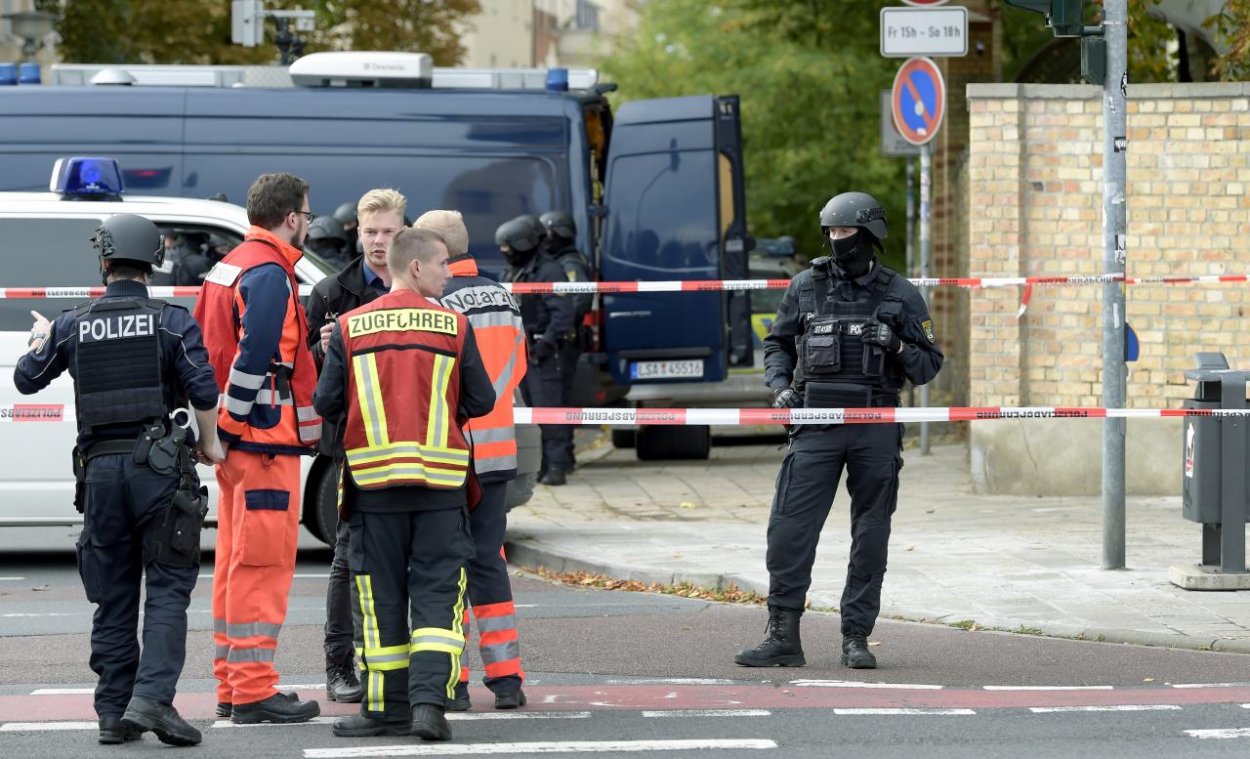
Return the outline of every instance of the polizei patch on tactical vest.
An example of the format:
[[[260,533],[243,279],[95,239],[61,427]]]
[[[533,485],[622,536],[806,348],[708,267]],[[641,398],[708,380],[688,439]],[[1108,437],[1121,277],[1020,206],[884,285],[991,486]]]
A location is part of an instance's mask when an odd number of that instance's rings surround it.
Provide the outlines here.
[[[935,337],[932,320],[925,319],[927,320],[922,321],[921,326],[925,336],[931,344],[935,343]]]
[[[156,322],[153,314],[129,314],[83,320],[78,323],[78,340],[79,344],[137,337],[150,337],[156,333]]]
[[[348,326],[349,336],[353,338],[380,332],[418,331],[435,332],[450,335],[457,335],[457,321],[454,314],[432,310],[407,308],[372,311],[348,317]]]

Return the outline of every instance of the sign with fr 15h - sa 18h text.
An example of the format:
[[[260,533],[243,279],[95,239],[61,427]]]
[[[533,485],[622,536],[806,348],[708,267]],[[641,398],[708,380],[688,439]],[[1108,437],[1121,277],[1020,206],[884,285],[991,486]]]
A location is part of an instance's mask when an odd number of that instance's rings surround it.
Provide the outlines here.
[[[884,57],[936,56],[941,57],[964,57],[968,51],[968,19],[967,8],[959,6],[937,8],[883,7],[880,12],[880,54]]]

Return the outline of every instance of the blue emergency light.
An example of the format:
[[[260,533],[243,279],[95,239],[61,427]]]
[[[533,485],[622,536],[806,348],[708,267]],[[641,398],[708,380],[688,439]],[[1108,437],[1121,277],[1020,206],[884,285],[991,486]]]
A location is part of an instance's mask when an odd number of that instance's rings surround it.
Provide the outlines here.
[[[72,157],[58,159],[54,165],[49,189],[68,199],[97,198],[104,196],[120,196],[124,190],[121,171],[116,159],[97,157]]]
[[[567,68],[559,67],[549,69],[547,74],[546,89],[549,91],[557,91],[564,92],[569,90],[569,72]]]
[[[18,68],[14,63],[0,63],[0,85],[16,85],[18,82]]]

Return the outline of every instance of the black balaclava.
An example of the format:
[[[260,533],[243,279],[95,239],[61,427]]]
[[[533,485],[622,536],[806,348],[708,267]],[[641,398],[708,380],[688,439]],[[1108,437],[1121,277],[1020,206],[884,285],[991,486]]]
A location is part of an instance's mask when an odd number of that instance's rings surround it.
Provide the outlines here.
[[[854,235],[834,240],[827,237],[832,255],[834,264],[843,272],[852,278],[857,278],[867,273],[873,260],[875,239],[873,235],[865,229],[859,228]]]

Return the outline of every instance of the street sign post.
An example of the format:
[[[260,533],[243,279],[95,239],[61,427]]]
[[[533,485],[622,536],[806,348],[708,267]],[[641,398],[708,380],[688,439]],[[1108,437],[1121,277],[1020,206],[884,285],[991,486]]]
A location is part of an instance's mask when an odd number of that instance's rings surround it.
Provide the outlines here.
[[[968,11],[963,5],[939,8],[883,7],[880,12],[880,54],[884,57],[937,56],[961,57],[968,54]]]
[[[913,157],[919,155],[919,147],[904,139],[894,124],[891,94],[891,90],[882,90],[879,97],[880,107],[880,126],[882,155],[889,157]]]
[[[904,139],[915,145],[927,144],[936,134],[944,115],[946,94],[944,80],[936,63],[929,58],[919,57],[906,60],[897,72],[891,92],[892,113],[895,125]]]

